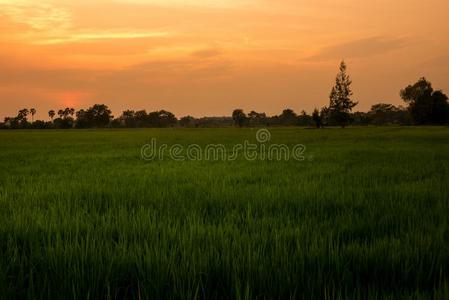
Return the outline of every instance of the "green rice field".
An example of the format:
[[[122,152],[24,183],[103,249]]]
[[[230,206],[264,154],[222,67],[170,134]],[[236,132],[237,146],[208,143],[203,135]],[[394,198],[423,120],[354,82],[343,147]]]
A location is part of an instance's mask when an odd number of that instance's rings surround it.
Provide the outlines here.
[[[241,155],[234,161],[208,160],[141,159],[141,147],[154,138],[161,144],[186,146],[197,143],[200,147],[221,143],[230,148],[246,140],[256,143],[256,129],[223,128],[219,129],[165,129],[0,131],[0,299],[318,299],[449,298],[449,127],[373,127],[361,128],[310,130],[298,128],[270,128],[271,143],[305,145],[304,160],[247,160]]]

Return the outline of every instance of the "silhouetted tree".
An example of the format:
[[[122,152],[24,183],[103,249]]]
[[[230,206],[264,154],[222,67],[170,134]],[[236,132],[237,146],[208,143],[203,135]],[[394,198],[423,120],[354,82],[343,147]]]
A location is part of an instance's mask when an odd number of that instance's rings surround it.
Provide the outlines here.
[[[134,115],[134,118],[136,122],[136,126],[139,127],[147,127],[149,126],[148,121],[148,115],[146,111],[144,110],[139,110],[141,111],[136,111]]]
[[[31,108],[30,111],[30,113],[32,117],[32,123],[34,123],[34,116],[36,113],[36,109],[35,108]]]
[[[159,113],[156,111],[148,113],[146,120],[147,126],[150,127],[154,128],[156,127],[160,127],[159,124]]]
[[[197,123],[195,118],[191,116],[185,116],[181,118],[179,122],[180,126],[185,127],[196,127]]]
[[[214,127],[212,128],[221,127],[226,127],[233,126],[234,124],[234,120],[230,117],[203,117],[196,120],[195,128],[196,127],[205,127],[209,128]]]
[[[236,126],[242,127],[247,124],[248,119],[246,115],[242,109],[235,109],[232,114],[232,117]]]
[[[64,109],[60,109],[58,112],[59,117],[63,119],[66,119],[73,116],[75,113],[75,109],[73,108],[66,108]]]
[[[271,126],[277,126],[281,125],[280,116],[276,115],[268,117],[268,125]]]
[[[21,109],[20,111],[19,109],[17,116],[13,118],[9,118],[8,121],[8,122],[10,125],[10,127],[15,129],[22,128],[28,128],[29,126],[29,124],[27,118],[29,111],[28,109]]]
[[[90,128],[95,127],[99,128],[108,126],[113,117],[111,114],[111,112],[107,106],[103,104],[96,104],[86,110],[81,109],[81,110],[77,112],[76,116],[77,118],[75,127],[79,128]]]
[[[351,114],[351,118],[352,124],[357,125],[362,125],[364,126],[369,125],[373,123],[373,119],[371,115],[369,113],[357,111],[358,112],[354,112]]]
[[[33,122],[32,127],[32,128],[37,129],[46,129],[51,128],[51,123],[40,120],[37,120]]]
[[[88,128],[92,126],[91,122],[91,118],[88,115],[86,110],[82,109],[76,112],[76,118],[75,127],[80,129],[84,128]]]
[[[53,120],[56,114],[54,110],[50,110],[48,113],[49,116],[52,122],[53,122]]]
[[[267,117],[265,113],[260,113],[253,111],[252,111],[248,114],[247,119],[247,120],[250,126],[254,126],[267,125],[268,122]]]
[[[20,120],[22,120],[26,121],[27,119],[28,113],[29,115],[29,110],[27,109],[21,109],[23,110],[19,110],[17,118]]]
[[[73,127],[74,123],[74,119],[70,116],[63,118],[56,118],[53,122],[55,128],[64,129],[74,128]]]
[[[299,116],[298,117],[298,125],[301,126],[310,126],[313,122],[313,120],[311,116],[307,114],[307,112],[303,110]]]
[[[320,114],[319,110],[316,108],[315,108],[312,114],[312,118],[316,128],[321,128],[322,126],[322,116]]]
[[[443,91],[437,90],[439,91],[434,91],[432,95],[432,106],[431,115],[432,123],[442,125],[440,124],[445,124],[449,123],[449,108],[448,99],[447,95],[442,92]]]
[[[135,119],[135,112],[132,110],[127,110],[122,112],[122,119],[124,123],[124,124],[127,128],[131,128],[136,127],[137,123]]]
[[[121,118],[117,118],[112,120],[111,121],[109,124],[110,127],[113,128],[122,128],[126,127],[125,123],[124,122]]]
[[[19,127],[19,125],[17,117],[5,117],[4,120],[4,125],[7,129],[8,128],[14,129]]]
[[[291,109],[285,109],[279,117],[281,124],[281,125],[288,126],[297,125],[298,121],[298,117],[296,113]]]
[[[329,115],[330,119],[339,125],[343,128],[350,123],[350,113],[354,107],[359,103],[354,101],[351,98],[353,94],[351,87],[352,82],[346,72],[348,68],[343,60],[340,65],[339,73],[336,75],[335,85],[332,89],[330,94]]]
[[[386,113],[393,112],[397,109],[396,108],[394,105],[385,103],[379,103],[371,106],[370,112],[373,113]]]
[[[368,113],[371,119],[373,124],[379,125],[386,124],[390,124],[394,122],[395,114],[397,112],[397,108],[394,105],[385,103],[380,103],[373,105]]]
[[[176,125],[178,121],[174,114],[168,111],[164,110],[161,110],[157,112],[158,118],[158,127],[171,127]]]
[[[328,107],[323,107],[322,109],[321,107],[320,113],[321,123],[321,127],[323,127],[327,125],[329,125],[330,113],[330,111]]]
[[[95,104],[86,111],[86,116],[89,122],[90,127],[103,127],[107,126],[113,117],[111,114],[112,113],[106,105],[102,104]]]
[[[414,85],[410,85],[400,91],[401,98],[407,103],[409,104],[409,111],[415,124],[444,124],[449,122],[449,110],[448,97],[441,91],[434,91],[431,83],[424,78],[420,78]]]
[[[66,109],[62,109],[58,110],[58,114],[59,118],[56,118],[53,122],[55,128],[59,128],[64,129],[72,128],[74,125],[74,121],[73,116],[75,112],[74,108],[64,108]]]
[[[134,112],[134,111],[127,110],[123,112],[122,116],[120,118],[126,127],[168,127],[175,126],[178,122],[178,121],[174,114],[168,111],[164,110],[156,111],[148,113],[144,110]]]

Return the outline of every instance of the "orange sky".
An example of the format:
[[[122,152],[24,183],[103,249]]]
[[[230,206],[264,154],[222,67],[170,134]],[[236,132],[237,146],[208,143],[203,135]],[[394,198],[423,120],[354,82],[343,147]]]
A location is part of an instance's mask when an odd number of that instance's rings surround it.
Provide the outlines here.
[[[262,111],[272,115],[288,107],[298,112],[304,109],[308,111],[327,104],[329,93],[340,61],[343,57],[348,63],[356,99],[361,102],[356,110],[367,110],[373,103],[382,102],[401,104],[398,94],[401,88],[425,75],[437,87],[449,93],[449,0],[375,0],[371,1],[345,0],[128,0],[105,1],[0,0],[0,117],[15,115],[18,109],[35,107],[38,111],[37,118],[48,119],[47,110],[70,106],[79,108],[98,103],[107,103],[117,117],[126,108],[153,110],[164,108],[173,112],[179,117],[188,114],[196,116],[211,115],[230,115],[234,108]]]

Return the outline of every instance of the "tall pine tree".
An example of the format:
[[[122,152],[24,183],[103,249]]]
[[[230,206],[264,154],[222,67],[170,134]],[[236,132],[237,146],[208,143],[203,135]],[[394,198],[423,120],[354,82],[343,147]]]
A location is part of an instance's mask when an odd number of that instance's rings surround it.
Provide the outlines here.
[[[339,72],[336,77],[335,85],[332,89],[330,96],[329,113],[329,117],[330,121],[336,123],[344,128],[350,121],[350,113],[354,107],[359,103],[352,100],[353,93],[350,86],[351,86],[352,82],[346,72],[347,67],[344,61],[341,61]]]

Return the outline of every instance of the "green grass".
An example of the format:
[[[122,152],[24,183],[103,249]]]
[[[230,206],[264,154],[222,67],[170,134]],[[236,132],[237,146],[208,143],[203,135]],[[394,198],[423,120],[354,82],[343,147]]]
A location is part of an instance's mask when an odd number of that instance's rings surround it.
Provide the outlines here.
[[[449,298],[449,128],[396,128],[386,127],[315,130],[293,129],[271,129],[272,143],[303,144],[307,147],[305,161],[247,161],[242,158],[232,162],[214,161],[144,161],[140,159],[140,147],[154,137],[162,144],[192,144],[224,143],[230,148],[246,139],[255,142],[255,129],[185,129],[30,131],[0,131],[0,298],[56,299],[191,298],[280,298],[382,298],[386,297]]]

